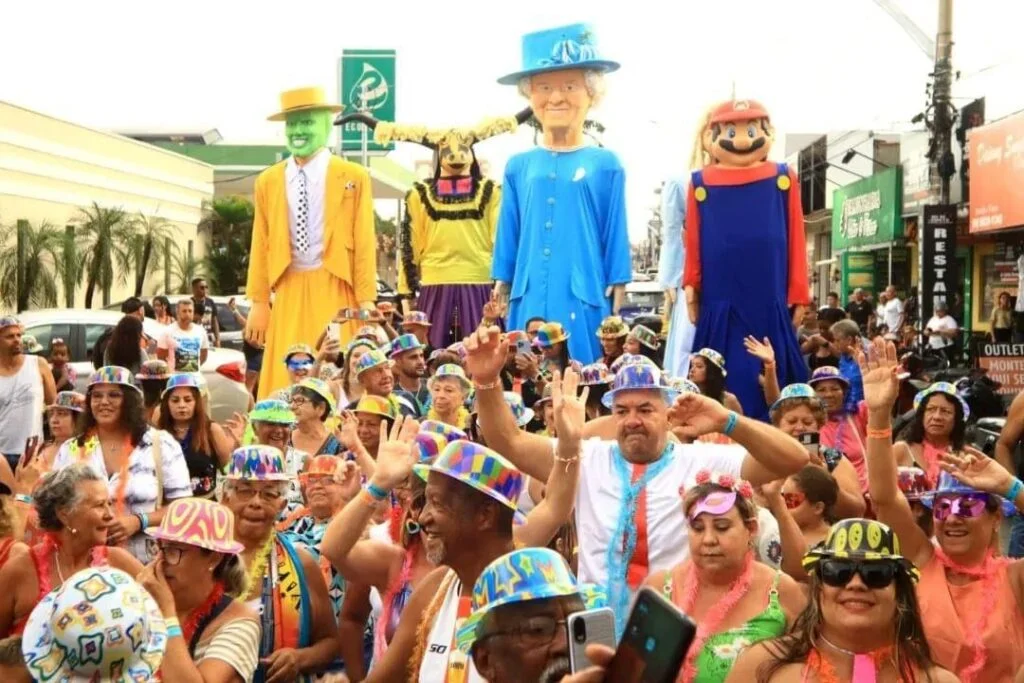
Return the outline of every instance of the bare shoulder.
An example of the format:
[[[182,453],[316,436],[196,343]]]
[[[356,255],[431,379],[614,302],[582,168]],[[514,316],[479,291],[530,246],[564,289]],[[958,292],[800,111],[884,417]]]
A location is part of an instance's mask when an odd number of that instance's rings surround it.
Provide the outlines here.
[[[806,585],[797,581],[787,574],[783,573],[779,578],[779,583],[778,587],[780,604],[790,619],[794,619],[798,615],[806,608],[808,600]]]
[[[51,371],[50,366],[48,361],[45,357],[41,356],[37,356],[38,366],[41,373],[50,373]]]
[[[644,580],[643,585],[654,589],[660,592],[664,588],[665,582],[669,575],[669,570],[660,570],[651,574]]]
[[[142,571],[143,567],[140,561],[130,553],[122,548],[116,547],[109,547],[107,550],[107,556],[108,564],[117,569],[124,571],[134,578]]]
[[[932,683],[960,683],[960,679],[956,674],[940,667],[936,666],[931,668],[928,672]],[[1018,683],[1024,679],[1019,672],[1015,680]]]
[[[30,548],[23,543],[18,542],[11,547],[7,560],[0,569],[0,577],[4,578],[3,585],[12,586],[21,586],[25,584],[21,581],[27,577],[35,577],[35,564]]]

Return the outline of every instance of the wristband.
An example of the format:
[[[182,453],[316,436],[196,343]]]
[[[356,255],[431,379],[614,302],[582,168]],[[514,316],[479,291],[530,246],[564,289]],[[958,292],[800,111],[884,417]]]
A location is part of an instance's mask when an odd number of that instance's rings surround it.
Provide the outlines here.
[[[868,438],[886,439],[887,440],[892,438],[892,427],[881,429],[876,429],[868,428],[866,434]]]
[[[361,488],[357,496],[360,501],[367,505],[372,509],[376,510],[380,501],[376,499],[368,492],[366,488]]]
[[[474,381],[473,384],[474,388],[479,391],[484,390],[488,390],[492,389],[497,388],[502,385],[501,378],[499,377],[490,383],[484,384]]]
[[[1012,503],[1013,503],[1024,488],[1024,483],[1020,479],[1015,477],[1005,498]]]
[[[14,499],[16,502],[30,505],[34,502],[32,496],[27,495],[23,494],[15,494]]]
[[[171,626],[166,628],[166,635],[168,640],[177,637],[183,637],[183,632],[180,626]]]
[[[175,616],[173,617],[168,617],[164,619],[165,627],[169,630],[172,628],[181,628],[179,618]]]
[[[728,416],[722,433],[727,436],[731,435],[737,425],[738,421],[738,414],[734,411],[730,411]]]
[[[382,489],[371,482],[367,482],[365,489],[369,495],[377,501],[381,502],[388,498],[388,491]]]
[[[140,522],[140,531],[144,531],[145,529],[149,528],[149,521],[147,513],[136,513],[135,516]]]

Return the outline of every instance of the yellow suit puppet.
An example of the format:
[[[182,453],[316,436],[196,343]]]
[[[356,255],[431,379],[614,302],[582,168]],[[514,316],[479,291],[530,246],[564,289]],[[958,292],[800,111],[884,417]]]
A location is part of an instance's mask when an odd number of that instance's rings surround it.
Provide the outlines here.
[[[256,180],[254,194],[255,211],[246,295],[253,303],[245,335],[252,345],[264,344],[265,352],[259,387],[259,398],[265,398],[290,384],[283,358],[290,345],[301,343],[313,345],[341,308],[373,308],[376,297],[376,243],[370,178],[365,168],[332,155],[326,145],[333,115],[342,108],[328,104],[320,88],[302,88],[281,94],[282,111],[269,120],[285,120],[289,158],[263,171]],[[356,322],[343,324],[340,342],[344,343],[356,332]],[[273,291],[273,313],[269,308]]]

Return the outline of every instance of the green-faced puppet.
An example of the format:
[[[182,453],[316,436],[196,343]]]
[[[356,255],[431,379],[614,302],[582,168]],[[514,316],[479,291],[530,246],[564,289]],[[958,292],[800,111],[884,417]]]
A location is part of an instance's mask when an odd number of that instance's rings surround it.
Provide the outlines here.
[[[309,157],[326,146],[333,124],[333,116],[341,110],[341,106],[328,104],[321,88],[301,88],[281,93],[282,111],[272,116],[268,120],[285,122],[286,147],[292,155],[301,159]]]

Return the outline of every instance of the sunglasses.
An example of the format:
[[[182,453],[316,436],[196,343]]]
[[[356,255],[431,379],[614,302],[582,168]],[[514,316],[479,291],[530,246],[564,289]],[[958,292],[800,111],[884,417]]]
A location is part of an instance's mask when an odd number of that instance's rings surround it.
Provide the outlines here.
[[[833,587],[839,588],[847,586],[856,573],[868,589],[881,589],[891,585],[900,567],[897,563],[890,561],[869,561],[838,559],[824,559],[818,563],[818,571],[819,577],[824,584]]]
[[[953,515],[965,518],[976,518],[984,514],[988,498],[987,494],[973,493],[936,498],[933,503],[933,515],[934,519],[942,521]]]
[[[801,492],[783,492],[782,495],[786,507],[791,510],[797,508],[806,501],[806,495]]]
[[[294,371],[301,370],[309,370],[313,368],[315,362],[309,361],[296,361],[290,360],[286,362],[287,368]]]

